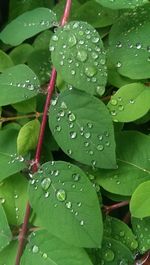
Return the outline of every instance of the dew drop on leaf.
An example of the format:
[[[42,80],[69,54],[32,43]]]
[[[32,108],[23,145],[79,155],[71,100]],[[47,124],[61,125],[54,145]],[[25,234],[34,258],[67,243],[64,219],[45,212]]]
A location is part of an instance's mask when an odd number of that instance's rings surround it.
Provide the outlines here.
[[[96,76],[97,70],[94,66],[87,66],[85,69],[85,73],[87,76],[88,77],[93,77],[95,74]]]
[[[109,261],[107,262],[112,262],[114,260],[115,256],[113,251],[111,250],[107,250],[104,255],[104,260]]]
[[[39,249],[37,245],[34,245],[32,249],[32,252],[35,253],[33,254],[38,253]]]
[[[51,179],[49,178],[44,178],[41,183],[41,186],[43,190],[46,190],[50,187],[51,183]]]
[[[56,197],[58,201],[62,202],[66,200],[66,192],[62,189],[60,189],[56,191]]]
[[[84,50],[79,50],[77,54],[77,59],[82,62],[85,62],[88,56],[87,57],[87,52]]]

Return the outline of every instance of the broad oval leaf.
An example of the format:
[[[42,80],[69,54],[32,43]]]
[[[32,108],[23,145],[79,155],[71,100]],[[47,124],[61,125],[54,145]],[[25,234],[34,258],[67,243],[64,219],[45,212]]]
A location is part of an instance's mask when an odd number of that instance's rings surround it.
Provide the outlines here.
[[[53,36],[50,43],[50,49],[52,53],[52,61],[57,70],[61,75],[64,81],[65,81],[72,85],[79,90],[83,90],[91,94],[95,94],[102,95],[105,91],[105,87],[107,79],[107,75],[105,61],[105,53],[101,39],[98,33],[92,26],[85,22],[78,22],[74,21],[76,22],[71,22],[62,28],[58,29],[57,32]]]
[[[113,9],[121,9],[134,8],[145,4],[148,3],[148,0],[94,0],[97,2],[106,7]]]
[[[13,175],[2,182],[0,186],[0,201],[2,204],[6,214],[9,224],[17,226],[21,224],[22,224],[24,217],[27,200],[28,199],[27,192],[28,181],[27,180],[22,174],[18,173],[18,174]]]
[[[30,121],[23,126],[20,130],[17,139],[17,148],[18,154],[24,155],[25,154],[29,151],[35,149],[37,144],[40,128],[40,123],[38,119],[36,119],[31,121]]]
[[[16,154],[12,154],[4,153],[0,152],[0,166],[1,170],[0,177],[0,181],[1,181],[6,178],[26,168],[26,163],[25,165],[24,158],[21,156],[17,156]]]
[[[117,156],[118,168],[114,170],[99,170],[96,173],[97,178],[97,182],[106,190],[112,193],[128,196],[132,194],[138,186],[140,184],[145,181],[149,180],[150,176],[150,164],[149,160],[150,154],[150,138],[145,135],[135,131],[124,131],[118,136],[116,140],[117,146]]]
[[[149,36],[150,18],[150,5],[146,5],[135,10],[123,13],[113,26],[112,26],[109,37],[108,63],[112,67],[116,67],[117,71],[122,75],[126,76],[132,79],[141,79],[150,78],[150,51],[149,38],[146,36]]]
[[[150,91],[149,87],[144,85],[145,84],[138,83],[135,83],[127,85],[121,87],[111,98],[110,102],[108,103],[108,107],[112,116],[113,120],[117,122],[117,121],[122,122],[130,122],[138,119],[142,117],[149,111],[150,107]]]
[[[56,16],[54,12],[47,8],[40,7],[30,11],[28,11],[22,14],[8,24],[3,30],[0,34],[0,38],[4,43],[9,44],[13,46],[16,46],[20,44],[25,40],[35,35],[40,32],[52,27],[57,23]]]
[[[1,93],[0,98],[0,106],[4,106],[6,105],[15,103],[20,102],[33,97],[39,93],[40,84],[38,79],[34,73],[28,66],[22,64],[10,68],[4,71],[0,76],[0,89]]]
[[[138,243],[138,249],[141,254],[143,254],[150,249],[150,217],[145,217],[147,218],[140,219],[136,218],[132,218],[132,225],[134,233],[136,236]]]
[[[79,247],[100,247],[101,243],[103,230],[102,223],[102,218],[98,199],[94,189],[88,178],[80,168],[69,163],[56,161],[58,162],[48,162],[42,165],[38,172],[34,174],[34,177],[29,186],[29,200],[32,207],[37,216],[41,221],[44,227],[50,232],[67,243]]]
[[[53,100],[51,106],[49,114],[49,122],[50,128],[55,139],[64,152],[74,159],[84,164],[91,165],[95,167],[104,168],[116,168],[115,153],[115,144],[113,127],[111,118],[109,113],[105,105],[98,99],[94,97],[83,92],[74,90],[74,89],[70,91],[65,91],[60,94],[57,99]]]
[[[88,265],[92,265],[91,261],[86,252],[84,249],[80,248],[73,247],[64,243],[64,242],[50,234],[47,231],[43,230],[31,234],[29,238],[29,242],[28,243],[21,259],[21,265],[27,265],[25,264],[36,265],[69,265],[81,265],[85,264]]]
[[[101,263],[99,264],[111,265],[109,264],[114,265],[118,264],[122,265],[123,264],[127,265],[128,264],[133,265],[134,263],[134,258],[131,251],[123,244],[117,240],[113,239],[110,237],[106,237],[104,236],[103,240],[102,249],[100,250],[99,251]]]
[[[134,251],[137,249],[138,245],[138,243],[135,237],[135,236],[130,228],[125,223],[118,219],[110,216],[106,216],[106,218],[104,222],[104,232],[105,236],[112,238],[119,241],[123,244],[127,246],[130,250],[130,251]]]
[[[138,186],[136,190],[134,192],[131,198],[130,205],[130,210],[133,217],[139,218],[150,217],[150,181],[146,181]]]
[[[2,206],[0,202],[0,253],[4,247],[5,248],[8,245],[12,239],[12,236],[11,231],[9,227],[6,215]],[[1,203],[1,199],[0,201]]]

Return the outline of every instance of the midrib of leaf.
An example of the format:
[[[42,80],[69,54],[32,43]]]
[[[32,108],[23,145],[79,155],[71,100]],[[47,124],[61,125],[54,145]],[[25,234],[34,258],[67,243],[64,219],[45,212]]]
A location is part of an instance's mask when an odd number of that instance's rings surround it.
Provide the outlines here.
[[[121,159],[117,158],[117,161],[119,161],[123,163],[127,164],[136,168],[146,173],[150,174],[150,171],[135,164],[131,162]]]

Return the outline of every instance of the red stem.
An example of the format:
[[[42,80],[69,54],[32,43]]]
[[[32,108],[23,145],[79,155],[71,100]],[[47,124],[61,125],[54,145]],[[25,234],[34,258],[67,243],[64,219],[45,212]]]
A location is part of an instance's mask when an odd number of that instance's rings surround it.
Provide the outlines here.
[[[112,211],[120,208],[129,204],[129,201],[123,201],[109,206],[104,205],[103,208],[105,213],[108,214]]]
[[[51,99],[53,91],[55,86],[57,74],[57,73],[54,67],[52,70],[51,77],[48,87],[47,92],[47,96],[45,104],[43,116],[40,130],[38,142],[36,152],[34,162],[35,160],[35,163],[32,168],[34,174],[38,169],[38,167],[40,160],[42,147],[44,136],[45,129],[47,120],[47,115],[50,104]],[[22,255],[25,243],[25,238],[28,231],[28,226],[30,215],[31,209],[28,201],[26,208],[26,210],[24,220],[21,231],[20,230],[19,237],[19,242],[17,254],[16,258],[15,265],[19,265],[20,264],[20,260]],[[72,0],[66,0],[66,4],[63,17],[62,18],[60,24],[60,26],[64,26],[66,24],[69,17],[71,8]]]

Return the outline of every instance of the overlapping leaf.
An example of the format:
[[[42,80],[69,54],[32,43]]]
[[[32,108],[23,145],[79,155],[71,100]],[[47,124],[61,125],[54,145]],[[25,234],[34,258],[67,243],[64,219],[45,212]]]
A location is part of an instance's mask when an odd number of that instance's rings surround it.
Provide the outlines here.
[[[65,81],[72,85],[79,90],[83,90],[91,94],[97,94],[102,95],[104,92],[107,79],[107,75],[105,61],[105,53],[101,39],[98,33],[92,26],[85,22],[71,22],[62,28],[58,29],[51,39],[50,48],[52,52],[52,61],[57,70]]]
[[[50,128],[55,139],[64,152],[74,159],[84,164],[95,166],[101,168],[116,168],[115,155],[115,145],[113,127],[111,118],[107,109],[105,105],[98,99],[83,92],[79,91],[73,89],[72,91],[65,91],[61,93],[57,99],[53,100],[49,113],[49,122]]]
[[[78,167],[65,162],[48,162],[43,164],[39,171],[35,175],[29,186],[29,200],[34,211],[40,219],[44,227],[50,232],[67,243],[79,247],[100,247],[101,243],[103,230],[101,213],[97,196],[93,187],[85,173]]]
[[[17,65],[6,70],[0,75],[0,89],[1,93],[0,98],[0,106],[4,106],[6,105],[15,103],[20,102],[33,97],[39,93],[40,84],[38,79],[34,73],[28,66],[21,64],[22,65]]]
[[[16,241],[13,240],[10,244],[10,245],[5,248],[1,253],[0,251],[0,258],[1,264],[5,264],[10,265],[15,264],[16,252],[17,254],[18,241],[14,240]]]
[[[148,0],[97,0],[95,1],[106,7],[113,9],[122,9],[133,8],[146,4],[144,3],[148,3]]]
[[[8,224],[6,215],[0,202],[0,252],[1,252],[3,248],[7,246],[10,242],[12,238],[11,230],[10,229]]]

